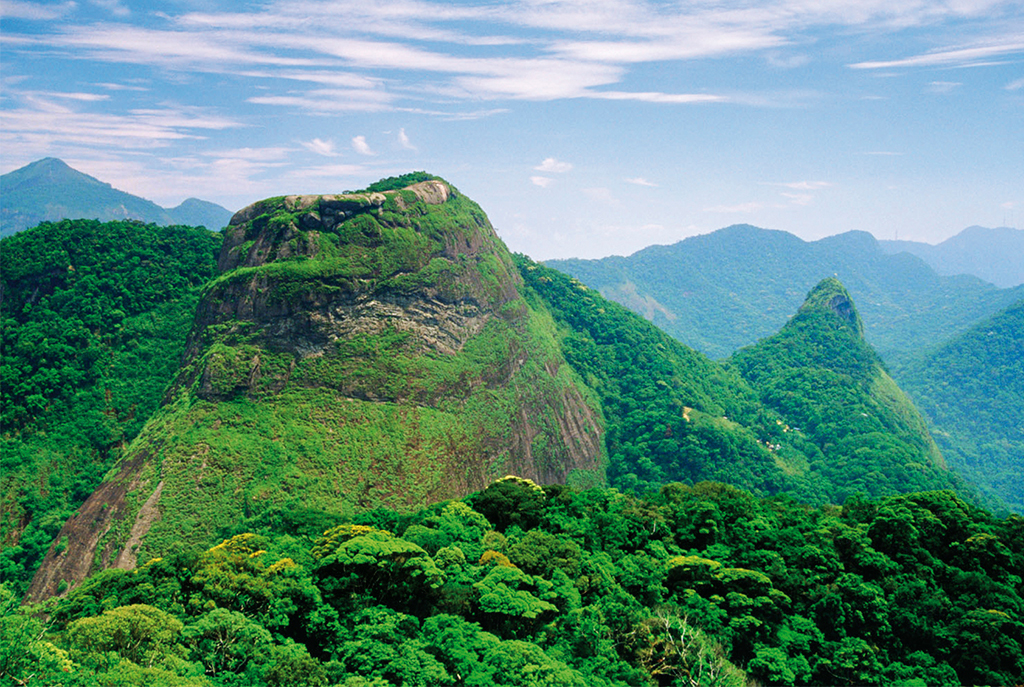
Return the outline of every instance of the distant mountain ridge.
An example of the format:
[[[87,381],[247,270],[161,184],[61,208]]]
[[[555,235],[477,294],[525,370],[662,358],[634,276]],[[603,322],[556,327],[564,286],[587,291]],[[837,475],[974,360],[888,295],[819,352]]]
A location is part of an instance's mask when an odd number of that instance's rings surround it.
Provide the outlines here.
[[[892,240],[883,240],[878,242],[883,251],[892,254],[904,252],[920,257],[940,275],[972,274],[1003,288],[1012,287],[1024,283],[1024,230],[1007,227],[988,228],[979,226],[971,226],[954,236],[936,245],[920,242]]]
[[[97,219],[104,221],[131,219],[162,225],[177,225],[204,226],[211,230],[218,230],[227,224],[231,217],[232,212],[212,202],[189,198],[175,208],[164,208],[151,201],[114,188],[109,184],[76,170],[57,158],[44,158],[0,177],[0,236],[8,236],[43,222],[71,218]]]
[[[709,234],[692,237],[671,245],[649,247],[627,257],[614,256],[598,260],[550,260],[547,265],[569,274],[642,315],[684,343],[718,359],[779,330],[801,304],[806,293],[823,277],[836,276],[856,300],[865,325],[865,337],[887,361],[936,345],[1024,296],[1024,287],[1002,290],[974,276],[941,276],[922,259],[907,253],[889,254],[869,232],[850,232],[809,242],[786,232],[735,224]]]

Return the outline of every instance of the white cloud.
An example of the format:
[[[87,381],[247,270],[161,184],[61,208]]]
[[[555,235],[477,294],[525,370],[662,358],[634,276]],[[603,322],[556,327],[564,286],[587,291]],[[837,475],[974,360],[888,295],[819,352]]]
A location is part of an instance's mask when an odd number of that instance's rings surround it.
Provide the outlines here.
[[[659,185],[652,182],[643,177],[637,177],[633,178],[627,178],[623,179],[628,183],[641,186],[652,187],[656,187]]]
[[[550,184],[554,182],[554,179],[548,177],[538,176],[531,176],[530,181],[535,185],[543,188],[547,188]]]
[[[1003,209],[1014,209],[1016,205],[1014,202],[1003,202],[1000,207]]]
[[[938,81],[934,81],[929,83],[926,90],[931,93],[944,94],[950,93],[958,87],[964,85],[960,82]]]
[[[1024,77],[1011,82],[1005,86],[1005,90],[1018,90],[1024,87]]]
[[[537,171],[549,173],[564,173],[570,171],[572,168],[572,164],[567,162],[560,161],[552,157],[544,159],[542,163],[534,168]]]
[[[136,109],[118,114],[85,110],[96,100],[90,93],[85,97],[63,97],[33,92],[8,92],[9,98],[20,100],[19,106],[4,110],[3,126],[0,130],[0,149],[17,150],[23,155],[46,156],[65,146],[81,146],[90,150],[145,150],[167,146],[176,141],[205,138],[209,132],[241,127],[241,123],[203,108],[166,104],[158,108]]]
[[[831,186],[831,183],[822,181],[799,181],[795,182],[774,183],[770,185],[781,186],[796,190],[806,190],[804,191],[819,190]]]
[[[100,94],[81,92],[38,92],[26,91],[21,95],[30,95],[43,98],[54,98],[72,100],[86,102],[95,102],[108,100],[110,96],[106,94]]]
[[[727,96],[708,94],[676,94],[656,92],[632,92],[610,91],[587,91],[586,97],[595,99],[618,100],[630,100],[643,102],[667,104],[693,104],[719,102],[726,102],[731,99]]]
[[[354,150],[360,154],[368,156],[372,156],[376,154],[366,141],[365,136],[354,136],[351,142]]]
[[[904,154],[902,152],[888,151],[866,151],[859,154],[865,155],[878,156],[901,156]]]
[[[400,128],[398,135],[398,141],[400,146],[405,149],[412,150],[417,150],[416,146],[412,144],[404,128]]]
[[[293,149],[282,147],[264,147],[260,148],[245,147],[239,148],[207,151],[201,154],[208,157],[235,162],[240,161],[265,164],[269,165],[283,161],[292,153]]]
[[[806,206],[810,204],[813,200],[813,194],[807,194],[781,193],[782,196],[790,199],[791,203],[795,205]]]
[[[810,56],[803,54],[796,54],[786,55],[776,52],[766,54],[765,59],[768,65],[780,69],[794,69],[808,64],[811,60]]]
[[[45,5],[17,0],[4,0],[0,5],[0,17],[12,19],[21,19],[43,21],[51,21],[60,18],[76,9],[78,3],[72,2],[66,2],[58,4],[45,4]]]
[[[324,156],[336,156],[340,153],[335,149],[335,144],[333,140],[324,140],[315,138],[310,141],[299,141],[303,147],[312,152]]]
[[[970,64],[997,56],[1002,55],[1024,52],[1024,41],[1017,39],[982,46],[955,48],[927,53],[902,59],[886,61],[871,61],[856,63],[848,66],[855,69],[872,69],[902,67],[961,65]]]

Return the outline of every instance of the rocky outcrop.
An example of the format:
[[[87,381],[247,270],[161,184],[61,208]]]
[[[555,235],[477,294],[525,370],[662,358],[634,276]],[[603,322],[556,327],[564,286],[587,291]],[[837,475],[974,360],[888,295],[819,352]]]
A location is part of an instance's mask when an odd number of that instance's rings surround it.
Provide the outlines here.
[[[600,409],[562,356],[550,314],[523,299],[521,276],[481,209],[444,182],[431,177],[400,189],[319,196],[287,196],[260,201],[236,213],[226,230],[219,260],[220,276],[207,285],[188,340],[180,372],[165,396],[165,406],[132,444],[116,478],[104,483],[66,527],[67,549],[48,557],[31,591],[36,598],[55,593],[61,580],[74,584],[96,567],[129,567],[165,552],[174,540],[203,544],[221,527],[281,502],[298,499],[304,506],[343,512],[383,505],[400,509],[471,493],[510,471],[540,483],[603,480],[604,443]]]

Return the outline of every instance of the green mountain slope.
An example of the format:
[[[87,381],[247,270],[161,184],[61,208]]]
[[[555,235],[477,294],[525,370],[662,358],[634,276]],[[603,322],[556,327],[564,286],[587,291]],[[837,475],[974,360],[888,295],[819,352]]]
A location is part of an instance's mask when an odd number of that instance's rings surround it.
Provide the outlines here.
[[[901,384],[931,423],[936,440],[950,464],[969,479],[1000,497],[1016,512],[1024,512],[1024,403],[1024,300],[1013,305],[934,350],[921,354],[897,369],[896,374]]]
[[[940,275],[971,274],[1002,288],[1008,288],[1024,283],[1024,230],[1007,227],[990,228],[973,226],[936,245],[910,241],[879,241],[879,246],[887,253],[907,252],[923,259]]]
[[[864,326],[848,292],[837,279],[831,278],[822,281],[809,293],[803,306],[779,333],[735,353],[729,361],[758,392],[764,403],[781,414],[790,428],[806,435],[821,451],[821,457],[811,467],[836,488],[834,501],[861,491],[875,498],[913,490],[962,486],[946,467],[921,415],[888,374],[878,356],[863,339]]]
[[[184,224],[194,226],[204,226],[213,230],[223,227],[230,218],[231,212],[216,204],[189,198],[176,208],[166,209],[146,199],[115,189],[110,185],[73,169],[57,158],[44,158],[0,177],[0,237],[8,236],[44,221],[55,221],[66,218],[90,218],[104,221],[130,219],[163,225]]]
[[[100,223],[94,220],[68,220],[40,225],[0,241],[0,540],[0,577],[12,584],[27,583],[63,523],[98,485],[103,476],[159,404],[166,387],[176,373],[199,295],[199,286],[213,276],[221,237],[201,229],[147,225],[130,222]]]
[[[866,368],[818,399],[832,414],[868,408],[873,420],[843,426],[839,442],[807,423],[803,407],[780,402],[765,389],[782,392],[792,372],[772,346],[729,367],[682,345],[645,320],[564,274],[508,253],[479,208],[443,181],[419,172],[346,195],[274,197],[239,212],[225,231],[216,276],[204,286],[181,362],[160,409],[137,420],[146,423],[105,479],[60,531],[32,585],[32,596],[47,597],[99,568],[128,568],[180,545],[210,545],[225,526],[274,513],[313,512],[334,520],[382,506],[406,511],[435,499],[460,497],[509,472],[547,483],[590,484],[606,479],[621,489],[652,493],[668,482],[727,481],[764,496],[785,492],[811,503],[840,502],[856,490],[879,494],[949,485],[921,423],[888,378],[876,371],[877,358],[860,338],[861,325],[851,304],[829,306],[854,318],[850,342],[827,329],[787,328],[781,334],[806,378],[825,379],[838,373],[829,346],[850,347]],[[813,297],[793,322],[800,322],[822,309]],[[881,453],[889,456],[885,474],[875,475]]]
[[[608,425],[609,480],[612,485],[631,490],[657,490],[664,482],[714,479],[735,484],[764,495],[786,490],[812,501],[828,500],[830,489],[807,470],[811,456],[818,450],[808,442],[792,442],[781,454],[769,448],[781,430],[780,417],[763,407],[754,391],[738,374],[683,345],[638,316],[564,274],[521,257],[521,271],[527,283],[552,312],[563,331],[562,346],[567,359],[599,396]]]
[[[888,362],[937,344],[1024,296],[1024,287],[1000,290],[972,276],[940,277],[920,259],[907,254],[887,255],[870,233],[852,232],[807,243],[788,233],[737,225],[668,246],[653,246],[627,257],[612,257],[599,260],[554,260],[547,264],[569,274],[646,317],[684,343],[718,359],[777,331],[801,304],[806,293],[824,276],[835,275],[856,299],[865,323],[865,337]]]
[[[510,471],[545,482],[595,483],[604,479],[603,425],[598,404],[560,354],[551,317],[522,298],[519,274],[480,208],[445,183],[422,174],[403,178],[398,191],[393,180],[353,195],[274,198],[240,211],[227,229],[219,261],[220,275],[204,288],[182,367],[162,409],[150,418],[117,467],[62,530],[69,547],[52,550],[32,586],[33,595],[52,595],[64,580],[79,581],[92,567],[127,567],[170,550],[177,541],[208,542],[219,527],[287,502],[338,514],[385,505],[405,509],[433,500],[463,495]]]

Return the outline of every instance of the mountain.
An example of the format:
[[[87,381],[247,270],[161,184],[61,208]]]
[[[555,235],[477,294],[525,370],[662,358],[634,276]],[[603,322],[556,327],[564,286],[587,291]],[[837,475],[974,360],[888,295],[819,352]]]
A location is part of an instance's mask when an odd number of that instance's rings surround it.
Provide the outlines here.
[[[729,365],[710,360],[569,276],[507,252],[478,206],[441,179],[417,173],[378,183],[361,192],[327,196],[290,196],[267,199],[237,213],[224,233],[215,276],[204,284],[182,355],[159,409],[150,413],[99,485],[58,532],[29,590],[34,598],[53,595],[99,568],[129,568],[182,546],[212,545],[220,534],[254,519],[308,517],[319,523],[385,507],[406,512],[432,500],[464,497],[510,472],[541,483],[602,484],[640,493],[655,492],[667,483],[718,479],[765,496],[784,492],[811,503],[841,502],[855,489],[879,496],[921,488],[962,487],[940,464],[921,422],[915,426],[898,390],[871,365],[878,359],[863,340],[835,333],[837,315],[807,306],[792,321],[816,324],[783,331],[804,379],[836,381],[817,400],[834,410],[847,404],[866,418],[838,428],[839,444],[806,416],[807,393],[781,400],[771,393],[794,374],[769,344],[762,364],[753,352]],[[871,363],[856,375],[832,367],[849,349]],[[124,279],[115,271],[74,276],[91,288]],[[49,266],[37,265],[37,281],[68,272],[61,255]],[[11,310],[32,312],[35,288],[25,286]],[[40,376],[61,389],[65,364]],[[19,519],[42,517],[26,496]],[[890,451],[885,474],[875,475],[879,451]],[[41,473],[37,487],[48,492],[56,477]],[[849,303],[832,306],[841,313],[856,312]],[[47,404],[25,400],[29,413]],[[103,317],[103,300],[89,317]],[[846,450],[860,441],[867,452]]]
[[[829,277],[814,287],[795,316],[777,334],[736,352],[729,361],[757,391],[765,405],[781,413],[791,431],[805,434],[821,451],[820,457],[809,466],[825,478],[825,483],[839,487],[839,500],[859,492],[875,497],[906,491],[934,488],[938,485],[955,488],[958,482],[945,468],[943,458],[919,412],[888,374],[880,358],[864,340],[864,325],[848,292],[838,280]]]
[[[905,252],[918,256],[926,262],[940,275],[970,274],[1003,288],[1013,287],[1024,283],[1024,230],[1007,227],[989,228],[973,226],[936,245],[919,242],[891,240],[878,241],[882,250],[890,254]]]
[[[1020,477],[1024,472],[1024,299],[938,347],[914,357],[895,371],[900,383],[931,423],[935,438],[951,466],[966,477],[1001,498],[1016,512],[1024,512],[1024,486]]]
[[[73,169],[57,158],[44,158],[0,177],[0,236],[8,236],[44,221],[54,221],[66,218],[91,218],[105,220],[131,219],[163,225],[184,224],[192,226],[204,226],[212,230],[221,229],[230,218],[231,212],[217,204],[189,198],[176,208],[166,209],[148,200],[115,189],[110,185]]]
[[[906,254],[888,255],[870,234],[855,231],[807,243],[792,234],[737,224],[706,235],[692,237],[669,246],[652,246],[627,257],[611,257],[598,260],[551,260],[547,264],[570,275],[641,314],[684,343],[719,359],[778,330],[800,305],[806,293],[824,276],[837,276],[856,300],[864,320],[866,338],[888,362],[939,343],[1024,296],[1024,287],[1002,290],[971,276],[941,277],[919,258]]]
[[[112,472],[62,530],[68,548],[50,553],[33,586],[33,594],[53,594],[62,580],[81,580],[94,565],[126,567],[169,551],[176,541],[209,541],[221,527],[282,503],[337,514],[387,505],[398,508],[466,494],[509,472],[545,482],[599,483],[604,475],[603,428],[598,404],[560,354],[550,316],[531,307],[522,297],[520,274],[480,208],[444,182],[420,173],[375,185],[361,193],[330,196],[289,196],[265,200],[236,213],[226,231],[218,263],[219,275],[206,285],[185,350],[183,363],[164,400]]]

